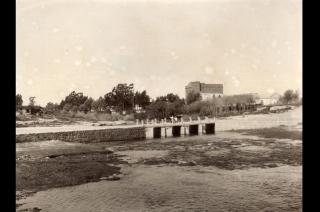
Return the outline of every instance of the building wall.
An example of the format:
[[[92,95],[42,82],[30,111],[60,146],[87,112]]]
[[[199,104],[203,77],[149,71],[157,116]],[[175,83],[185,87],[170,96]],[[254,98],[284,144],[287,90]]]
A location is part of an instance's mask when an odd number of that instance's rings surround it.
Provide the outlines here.
[[[186,95],[192,91],[197,92],[195,93],[200,93],[200,85],[201,85],[199,81],[195,81],[197,82],[191,82],[185,87]]]
[[[203,99],[208,99],[213,97],[214,94],[216,97],[223,96],[223,84],[209,84],[201,83],[198,81],[194,81],[196,82],[190,82],[185,88],[186,96],[186,98],[189,92],[193,91],[197,93],[200,93]]]
[[[264,105],[273,105],[277,103],[279,101],[277,99],[267,98],[262,98],[261,100],[260,98],[260,103]]]
[[[221,84],[209,84],[201,83],[200,92],[203,93],[216,93],[223,94],[223,85]]]
[[[212,99],[213,97],[214,95],[215,97],[216,98],[223,97],[223,94],[215,93],[216,94],[208,93],[200,93],[201,96],[203,100]]]

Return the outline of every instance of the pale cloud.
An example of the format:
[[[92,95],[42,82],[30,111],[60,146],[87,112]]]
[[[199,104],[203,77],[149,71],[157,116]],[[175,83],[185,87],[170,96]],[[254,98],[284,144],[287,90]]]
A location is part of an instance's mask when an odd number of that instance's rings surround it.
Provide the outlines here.
[[[76,66],[80,66],[82,62],[81,60],[76,60],[75,63]]]
[[[119,47],[119,50],[126,50],[128,48],[124,45],[123,45]]]
[[[251,66],[253,69],[257,69],[257,65],[256,64],[252,64]]]
[[[33,85],[33,80],[31,79],[30,78],[27,82],[28,85]]]
[[[106,63],[107,62],[106,58],[102,57],[101,60],[102,63]]]
[[[271,46],[273,47],[271,48],[276,48],[278,44],[278,41],[277,40],[273,40]]]
[[[213,73],[213,68],[209,66],[206,66],[205,69],[205,73],[209,75],[212,75]]]
[[[201,1],[207,3],[199,3],[193,0],[193,4],[177,4],[173,0],[169,10],[165,10],[167,3],[145,4],[142,8],[136,4],[128,4],[124,7],[117,4],[106,4],[99,0],[96,4],[85,4],[72,0],[73,7],[65,6],[65,2],[50,4],[45,2],[46,10],[40,9],[40,0],[18,2],[17,26],[16,73],[24,79],[17,83],[17,91],[24,96],[36,95],[40,103],[49,99],[59,101],[59,91],[68,91],[70,79],[82,87],[86,85],[95,85],[94,88],[88,89],[86,95],[95,95],[102,94],[111,87],[121,82],[130,82],[133,76],[142,80],[140,86],[144,85],[150,95],[156,95],[155,88],[171,79],[166,76],[172,73],[172,83],[161,90],[161,95],[170,90],[184,96],[184,86],[190,81],[203,80],[207,83],[224,82],[227,94],[242,92],[254,92],[263,93],[272,86],[279,93],[288,88],[296,89],[302,82],[296,78],[302,75],[301,2],[288,0],[278,1],[270,1],[270,6],[266,7],[258,1],[250,0],[248,4],[239,4],[232,0]],[[32,86],[28,86],[28,79],[35,73],[33,67],[39,68],[39,74],[36,75]],[[276,78],[272,75],[279,73],[283,76],[291,76],[294,69],[298,74],[290,78]],[[71,78],[76,70],[82,71],[88,70],[89,74],[83,76],[79,75]],[[60,80],[52,81],[55,71]],[[128,50],[130,50],[130,57],[122,57]],[[18,7],[31,7],[27,12]],[[249,7],[261,12],[251,13]],[[158,82],[160,74],[165,82]],[[152,19],[144,19],[156,13]],[[214,69],[205,69],[206,64]],[[259,71],[254,71],[255,65],[258,67]],[[149,75],[155,76],[151,82]],[[47,11],[59,11],[59,15],[53,12]],[[282,65],[276,64],[281,59]],[[122,65],[128,69],[121,69]],[[217,1],[226,3],[217,4]],[[261,80],[261,83],[252,83]],[[209,45],[211,40],[214,45]],[[238,76],[232,79],[232,75]]]
[[[78,51],[82,51],[83,49],[83,47],[79,45],[74,48]]]
[[[58,28],[53,28],[52,31],[54,33],[56,33],[60,31],[60,29]]]
[[[300,85],[302,82],[301,78],[297,78],[296,83]]]
[[[245,49],[247,46],[245,43],[242,43],[241,46],[241,48]]]
[[[70,92],[76,89],[74,88],[77,88],[77,85],[73,83],[72,83],[69,88],[68,91]]]
[[[165,77],[166,82],[167,81],[170,81],[174,79],[170,76],[169,76]]]
[[[240,79],[239,81],[235,76],[232,76],[231,81],[232,79],[232,82],[235,87],[239,87],[240,83]]]
[[[91,59],[91,63],[93,63],[97,62],[97,58],[94,56],[92,56]]]
[[[175,53],[177,52],[171,51],[170,54],[173,60],[176,60],[180,57]]]
[[[266,91],[270,94],[272,94],[276,91],[272,88],[270,88]]]
[[[152,75],[148,78],[153,81],[156,80],[156,76]]]
[[[117,73],[113,70],[110,70],[109,73],[110,76],[115,76],[116,74]]]

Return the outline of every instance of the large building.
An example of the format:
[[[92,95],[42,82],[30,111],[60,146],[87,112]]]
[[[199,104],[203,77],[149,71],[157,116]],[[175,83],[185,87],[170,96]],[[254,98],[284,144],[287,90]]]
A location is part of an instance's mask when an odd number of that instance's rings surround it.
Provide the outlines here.
[[[202,83],[198,81],[194,81],[196,82],[190,82],[185,88],[186,96],[187,98],[188,93],[192,92],[192,91],[196,93],[200,93],[201,96],[203,100],[213,98],[213,96],[218,97],[222,97],[223,95],[223,84],[208,84]]]

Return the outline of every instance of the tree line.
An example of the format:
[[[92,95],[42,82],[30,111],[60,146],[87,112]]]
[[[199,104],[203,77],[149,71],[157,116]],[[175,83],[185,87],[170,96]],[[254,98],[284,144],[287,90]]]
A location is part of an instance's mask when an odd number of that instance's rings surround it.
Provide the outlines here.
[[[176,94],[171,93],[151,99],[145,89],[141,92],[137,91],[134,92],[134,85],[124,83],[116,85],[111,91],[96,99],[86,96],[81,92],[73,91],[59,103],[48,102],[45,108],[45,113],[64,112],[69,112],[73,113],[80,112],[87,113],[91,111],[101,113],[110,113],[113,111],[121,113],[125,111],[128,113],[135,113],[135,106],[139,106],[144,111],[141,115],[141,118],[164,118],[184,114],[195,114],[208,116],[215,115],[220,112],[225,110],[225,106],[229,106],[231,105],[238,111],[240,111],[255,103],[255,96],[246,94],[242,95],[236,95],[219,97],[208,100],[202,100],[200,93],[192,92],[188,93],[185,99],[180,97]],[[279,98],[279,103],[284,104],[291,104],[299,101],[299,96],[298,91],[288,90]],[[16,108],[17,110],[21,109],[23,102],[21,94],[16,94]],[[35,97],[29,97],[29,106],[35,106]]]
[[[134,88],[133,84],[119,84],[112,89],[112,91],[107,93],[103,96],[101,96],[95,100],[91,97],[86,96],[81,92],[72,91],[69,95],[64,98],[60,103],[54,103],[50,102],[45,106],[45,110],[48,112],[62,111],[67,112],[78,112],[78,111],[86,113],[90,111],[101,112],[110,112],[113,110],[118,112],[125,111],[132,111],[134,106],[137,105],[144,109],[150,102],[150,98],[145,90],[141,92],[138,91],[134,92]],[[22,108],[23,101],[21,95],[17,93],[16,98],[16,109],[18,110]],[[35,97],[29,97],[29,106],[35,106]]]

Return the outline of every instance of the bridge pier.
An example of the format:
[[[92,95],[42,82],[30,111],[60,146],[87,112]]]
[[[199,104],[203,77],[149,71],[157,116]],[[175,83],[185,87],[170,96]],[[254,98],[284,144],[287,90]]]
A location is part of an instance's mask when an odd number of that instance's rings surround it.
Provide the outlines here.
[[[146,134],[146,138],[176,137],[180,137],[182,135],[187,136],[185,135],[190,135],[190,136],[194,135],[207,134],[215,134],[215,124],[214,120],[210,120],[207,118],[203,121],[198,118],[198,122],[192,121],[185,123],[186,122],[181,122],[165,123],[164,123],[163,119],[161,124],[157,123],[154,119],[151,123],[148,123],[145,130]],[[142,122],[141,120],[142,126],[144,126],[143,120]]]
[[[167,127],[162,127],[161,130],[161,136],[163,137],[167,137],[166,128]]]

